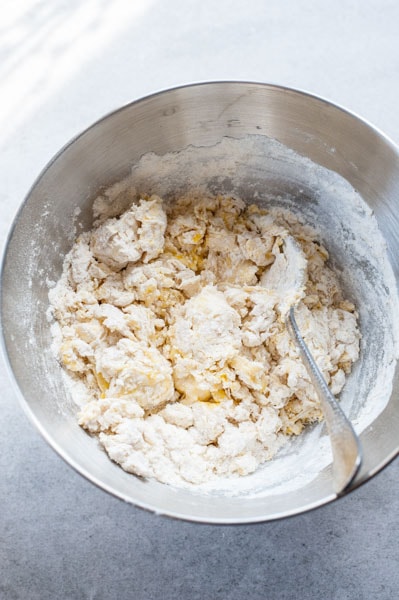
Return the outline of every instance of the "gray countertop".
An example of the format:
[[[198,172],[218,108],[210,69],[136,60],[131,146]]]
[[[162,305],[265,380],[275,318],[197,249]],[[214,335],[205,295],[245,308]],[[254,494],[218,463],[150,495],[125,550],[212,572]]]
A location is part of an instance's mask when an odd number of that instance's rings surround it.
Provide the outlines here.
[[[334,1],[298,0],[200,1],[122,0],[61,1],[27,0],[2,8],[0,47],[0,215],[0,234],[2,246],[20,202],[42,167],[65,142],[104,114],[133,99],[163,88],[199,80],[240,79],[277,83],[303,89],[328,98],[363,116],[399,143],[399,4],[392,0]],[[307,514],[282,521],[250,526],[220,527],[190,524],[156,516],[114,499],[81,478],[50,449],[24,415],[1,362],[0,510],[0,600],[110,599],[162,600],[243,599],[393,599],[399,597],[399,507],[398,460],[357,491],[337,502]]]

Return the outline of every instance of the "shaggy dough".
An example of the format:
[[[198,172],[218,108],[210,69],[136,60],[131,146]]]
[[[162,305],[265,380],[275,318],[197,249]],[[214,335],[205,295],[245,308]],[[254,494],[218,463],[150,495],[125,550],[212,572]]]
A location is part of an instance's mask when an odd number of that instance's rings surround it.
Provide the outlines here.
[[[111,458],[127,471],[178,486],[204,483],[217,478],[250,474],[263,462],[272,458],[290,435],[298,435],[306,424],[322,419],[318,398],[284,324],[284,301],[291,292],[284,288],[284,276],[292,269],[304,269],[305,283],[296,313],[299,327],[333,393],[338,395],[359,352],[359,336],[355,307],[344,299],[335,275],[326,263],[328,254],[314,231],[285,210],[267,211],[233,198],[190,194],[167,204],[157,197],[142,198],[119,217],[100,217],[93,230],[81,235],[66,258],[62,277],[50,294],[52,309],[61,331],[59,358],[70,374],[84,383],[85,394],[80,399],[79,425],[97,436]],[[304,256],[295,266],[284,242],[288,232],[296,240]]]

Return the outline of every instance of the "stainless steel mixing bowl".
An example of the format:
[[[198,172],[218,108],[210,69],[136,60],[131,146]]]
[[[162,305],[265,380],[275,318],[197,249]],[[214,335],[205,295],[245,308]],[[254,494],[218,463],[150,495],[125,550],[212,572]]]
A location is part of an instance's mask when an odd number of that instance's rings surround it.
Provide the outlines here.
[[[330,465],[304,486],[291,491],[250,497],[196,494],[129,475],[110,461],[93,440],[76,423],[75,408],[67,391],[58,365],[50,349],[51,335],[46,313],[48,305],[48,282],[57,280],[61,272],[63,257],[70,248],[74,233],[72,223],[78,214],[79,227],[86,230],[91,224],[91,201],[99,189],[124,177],[141,156],[149,152],[160,154],[180,150],[189,145],[206,146],[218,143],[223,136],[240,137],[250,134],[259,134],[272,137],[319,164],[340,174],[355,188],[374,211],[387,244],[388,252],[397,282],[399,273],[399,149],[381,133],[354,115],[322,99],[295,90],[269,85],[240,82],[220,82],[191,85],[161,92],[132,103],[99,121],[67,145],[47,166],[34,184],[18,214],[10,234],[3,261],[1,297],[1,314],[5,353],[24,407],[46,440],[74,468],[98,486],[120,498],[156,512],[195,521],[214,523],[246,523],[270,520],[300,513],[333,500]],[[399,389],[397,369],[392,393],[386,408],[361,435],[364,452],[364,465],[352,489],[369,479],[397,455],[399,447]]]

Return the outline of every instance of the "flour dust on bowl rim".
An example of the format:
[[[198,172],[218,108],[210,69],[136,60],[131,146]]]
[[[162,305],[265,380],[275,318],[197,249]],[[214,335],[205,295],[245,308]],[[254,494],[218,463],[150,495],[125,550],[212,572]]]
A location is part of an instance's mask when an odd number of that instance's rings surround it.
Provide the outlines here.
[[[267,521],[301,513],[334,500],[328,440],[323,425],[312,427],[252,476],[234,480],[229,489],[210,492],[179,489],[129,474],[112,462],[99,447],[98,442],[78,426],[75,405],[53,351],[48,311],[48,289],[60,277],[64,257],[78,234],[92,227],[92,201],[100,191],[130,175],[135,186],[166,197],[195,185],[205,185],[215,193],[235,194],[249,202],[273,203],[303,215],[305,220],[318,226],[330,254],[331,263],[360,313],[361,355],[342,394],[341,404],[360,435],[364,457],[362,468],[349,492],[377,473],[399,453],[399,388],[397,364],[397,325],[399,253],[399,149],[379,131],[351,113],[323,99],[295,90],[267,84],[240,82],[210,82],[169,89],[134,102],[106,116],[69,143],[50,162],[33,185],[17,215],[4,252],[1,283],[1,317],[4,352],[24,408],[49,444],[76,470],[99,487],[124,500],[157,513],[193,521],[211,523],[247,523]]]

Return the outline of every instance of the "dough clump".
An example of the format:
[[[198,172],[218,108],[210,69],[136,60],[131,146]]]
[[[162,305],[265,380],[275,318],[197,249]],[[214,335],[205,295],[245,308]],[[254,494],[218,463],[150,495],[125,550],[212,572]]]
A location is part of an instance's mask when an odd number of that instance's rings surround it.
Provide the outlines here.
[[[97,437],[111,458],[129,472],[177,486],[197,485],[221,478],[241,476],[255,471],[260,464],[272,458],[290,436],[300,434],[305,425],[322,419],[318,397],[284,324],[283,297],[267,283],[288,270],[289,257],[285,255],[284,238],[292,235],[304,255],[305,275],[296,314],[300,330],[334,395],[339,393],[359,353],[359,334],[355,306],[344,298],[336,276],[327,264],[328,256],[315,231],[286,210],[267,210],[231,197],[191,193],[166,203],[156,196],[139,198],[122,215],[99,218],[91,232],[82,233],[65,259],[62,278],[50,292],[51,309],[60,329],[59,359],[70,374],[83,384],[78,417],[80,425]]]

